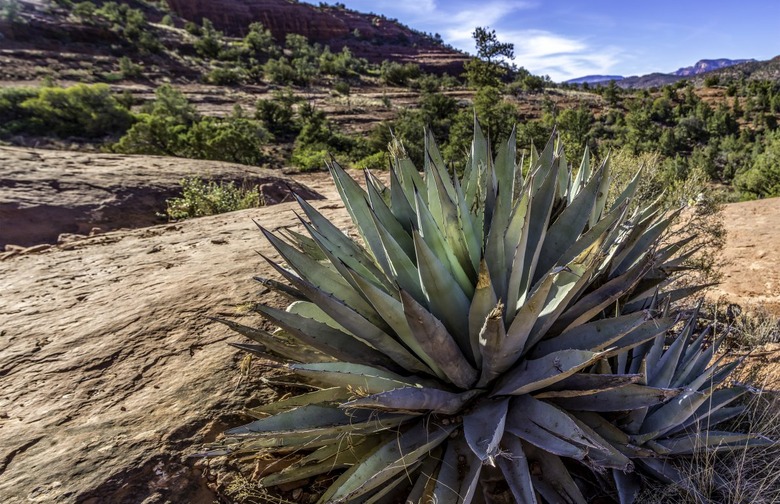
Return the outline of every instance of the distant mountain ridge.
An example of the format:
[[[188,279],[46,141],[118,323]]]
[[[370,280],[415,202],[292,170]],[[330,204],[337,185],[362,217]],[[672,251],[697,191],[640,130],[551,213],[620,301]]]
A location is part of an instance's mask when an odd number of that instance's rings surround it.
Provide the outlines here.
[[[692,66],[681,68],[671,74],[681,76],[692,76],[740,64],[750,62],[755,62],[755,59],[740,59],[734,60],[723,58],[718,59],[702,59]]]
[[[692,66],[680,68],[674,72],[666,73],[656,72],[640,76],[632,76],[628,77],[617,75],[590,75],[568,80],[563,83],[569,84],[604,84],[610,81],[620,82],[621,87],[642,87],[662,85],[677,81],[683,78],[697,76],[705,73],[723,69],[730,67],[747,63],[754,63],[758,61],[754,59],[739,59],[735,60],[724,58],[717,59],[704,59],[700,60]]]

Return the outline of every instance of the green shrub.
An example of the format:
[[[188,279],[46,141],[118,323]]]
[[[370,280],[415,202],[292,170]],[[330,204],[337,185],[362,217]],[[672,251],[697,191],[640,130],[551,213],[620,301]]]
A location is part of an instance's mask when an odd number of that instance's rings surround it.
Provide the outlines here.
[[[273,99],[257,100],[256,107],[255,117],[263,122],[271,133],[276,136],[288,139],[292,139],[300,132],[301,126],[300,121],[295,117],[294,104],[300,100],[289,89],[273,91]]]
[[[376,152],[353,163],[353,167],[357,169],[384,170],[388,168],[390,159],[386,152]]]
[[[224,161],[252,165],[261,164],[265,159],[262,149],[272,137],[260,121],[244,117],[239,108],[230,116],[223,118],[199,116],[183,94],[166,84],[157,90],[154,102],[145,106],[136,123],[112,148],[116,152],[184,157]]]
[[[0,100],[0,115],[9,117],[12,123],[10,129],[14,132],[62,137],[99,138],[123,134],[130,127],[134,120],[130,112],[117,101],[106,84],[79,84],[68,88],[47,87],[32,91],[19,90],[2,93]],[[27,97],[21,103],[17,100],[23,96]]]
[[[753,164],[747,169],[737,174],[734,180],[734,184],[744,195],[748,199],[780,196],[780,130],[767,135],[763,143],[763,152],[757,155]]]
[[[89,1],[82,1],[84,2],[79,2],[73,5],[72,10],[72,14],[81,18],[84,20],[91,20],[94,18],[97,8],[97,7],[93,2]]]
[[[270,135],[260,122],[236,116],[232,116],[224,119],[211,117],[203,118],[192,126],[185,136],[186,148],[183,154],[188,157],[239,163],[249,165],[260,165],[265,159],[262,149],[269,141]]]
[[[235,68],[223,68],[214,68],[205,75],[204,79],[206,83],[214,85],[229,86],[238,85],[245,81],[246,77],[245,73],[241,69]]]
[[[333,88],[335,92],[343,96],[350,96],[350,86],[348,82],[344,81],[339,81],[335,83]]]
[[[197,177],[184,178],[180,183],[182,188],[182,197],[172,198],[166,201],[166,214],[170,220],[179,220],[210,215],[263,206],[264,201],[257,187],[237,186],[234,181],[226,182],[220,182],[212,180],[207,180]]]
[[[382,62],[380,69],[380,78],[386,85],[401,86],[407,86],[410,80],[420,77],[421,73],[419,65],[412,63],[403,64],[386,60]]]
[[[272,83],[286,86],[298,83],[298,75],[296,71],[285,57],[281,57],[277,59],[269,59],[263,67],[263,73],[266,79],[270,80]]]
[[[141,77],[143,73],[143,65],[135,63],[127,56],[122,56],[119,60],[119,71],[122,77],[126,79],[129,79]]]
[[[296,143],[291,158],[291,163],[302,171],[324,170],[331,157],[327,149],[316,146],[300,145]]]

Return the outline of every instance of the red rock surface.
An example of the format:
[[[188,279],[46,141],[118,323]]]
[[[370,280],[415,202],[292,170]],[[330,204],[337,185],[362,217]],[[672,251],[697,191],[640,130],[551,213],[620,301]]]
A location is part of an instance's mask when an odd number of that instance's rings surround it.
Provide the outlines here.
[[[287,33],[297,33],[306,36],[310,41],[330,45],[334,52],[347,45],[356,56],[368,58],[371,62],[380,62],[386,59],[417,62],[430,71],[460,74],[467,58],[464,54],[437,44],[430,38],[412,30],[395,21],[376,14],[368,14],[332,7],[322,7],[285,0],[168,0],[168,4],[174,12],[183,18],[200,23],[206,17],[218,28],[231,35],[240,36],[245,33],[250,23],[258,21],[271,30],[277,41],[283,41]]]

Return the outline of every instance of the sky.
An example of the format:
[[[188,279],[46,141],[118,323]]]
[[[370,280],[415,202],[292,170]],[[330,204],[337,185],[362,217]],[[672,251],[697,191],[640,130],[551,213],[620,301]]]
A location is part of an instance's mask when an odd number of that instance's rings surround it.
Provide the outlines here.
[[[487,26],[495,30],[500,41],[514,43],[515,63],[539,75],[548,75],[557,82],[587,75],[641,75],[654,72],[672,72],[681,67],[690,66],[702,59],[728,58],[733,59],[750,58],[765,60],[780,55],[780,0],[529,0],[341,0],[348,8],[364,12],[372,12],[394,18],[418,30],[440,34],[446,43],[473,54],[475,49],[471,34],[476,26]]]

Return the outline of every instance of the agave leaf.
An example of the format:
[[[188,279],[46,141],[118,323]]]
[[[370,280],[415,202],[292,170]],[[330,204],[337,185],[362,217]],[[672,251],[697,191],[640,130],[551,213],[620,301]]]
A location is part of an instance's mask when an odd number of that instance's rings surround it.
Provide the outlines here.
[[[668,451],[668,455],[691,455],[699,451],[713,452],[722,450],[743,449],[749,446],[768,446],[774,444],[771,440],[756,434],[706,430],[701,432],[695,432],[672,438],[655,441]]]
[[[278,281],[260,276],[256,276],[252,278],[264,286],[277,292],[285,297],[291,302],[305,299],[302,293],[296,289]]]
[[[633,288],[639,280],[650,268],[651,262],[648,260],[636,266],[622,275],[610,280],[592,292],[582,297],[562,314],[551,328],[551,333],[561,333],[578,325],[585,323]]]
[[[503,321],[503,304],[499,302],[493,310],[488,315],[479,336],[479,352],[482,357],[482,371],[480,379],[476,386],[483,387],[499,376],[506,365],[507,369],[512,364],[505,361],[506,355],[504,348],[506,340],[506,333]]]
[[[430,501],[429,496],[433,494],[433,490],[441,463],[441,445],[431,450],[429,457],[424,460],[420,468],[419,473],[411,490],[405,500],[406,504],[410,503],[417,504]],[[447,448],[452,443],[447,442]]]
[[[259,487],[267,487],[281,485],[292,482],[304,480],[317,475],[348,467],[356,463],[375,447],[378,441],[378,435],[358,444],[351,441],[345,443],[334,443],[323,447],[313,453],[322,452],[317,458],[322,459],[312,462],[311,458],[307,457],[295,463],[280,471],[261,478],[258,482]],[[326,451],[330,456],[324,457]]]
[[[647,416],[642,426],[638,440],[657,438],[672,429],[692,416],[697,409],[707,400],[709,394],[703,393],[689,389],[684,392],[671,401],[665,404]],[[636,444],[642,444],[641,441]]]
[[[504,372],[518,360],[527,344],[528,338],[540,314],[546,307],[545,303],[560,272],[555,271],[548,274],[536,287],[517,312],[510,325],[502,348],[502,360],[495,363],[495,368],[500,372]]]
[[[325,292],[277,267],[276,269],[294,285],[306,295],[309,300],[316,304],[327,314],[353,335],[360,335],[359,339],[388,356],[399,365],[412,372],[428,372],[428,368],[415,357],[404,347],[380,328],[374,325],[342,302]]]
[[[308,405],[317,405],[336,406],[340,403],[349,398],[350,393],[347,389],[339,387],[331,387],[278,400],[247,410],[248,413],[254,416],[261,417],[275,414],[295,408]]]
[[[454,393],[438,389],[414,387],[403,387],[349,401],[340,405],[344,408],[357,408],[396,412],[430,412],[448,415],[455,415],[463,408],[466,403],[482,392],[478,390],[471,390],[461,393]]]
[[[522,232],[527,234],[525,240],[525,253],[522,265],[523,272],[522,279],[520,283],[522,291],[526,292],[530,290],[535,273],[537,264],[546,234],[553,206],[557,180],[557,166],[551,166],[530,203],[526,224]]]
[[[620,504],[633,504],[641,491],[641,479],[636,473],[627,473],[619,470],[613,469],[612,474],[618,493]]]
[[[534,324],[525,346],[527,351],[547,334],[551,327],[554,329],[556,322],[572,300],[587,283],[598,265],[601,254],[601,240],[595,242],[570,263],[561,271],[557,273],[543,310]]]
[[[380,318],[371,305],[366,302],[352,286],[333,269],[325,266],[321,263],[313,260],[307,256],[276,237],[261,226],[261,230],[267,239],[300,277],[317,288],[337,298],[371,321],[376,323]]]
[[[473,354],[478,368],[482,367],[482,355],[480,351],[480,336],[485,320],[498,302],[498,299],[492,285],[486,262],[483,259],[480,264],[480,269],[474,296],[472,299],[469,311],[469,337]]]
[[[569,205],[571,204],[575,196],[577,196],[585,185],[591,178],[590,153],[589,147],[586,145],[577,175],[574,178],[567,200]]]
[[[494,167],[494,172],[496,177],[498,193],[497,209],[510,209],[512,198],[514,194],[516,166],[516,157],[517,153],[516,144],[516,127],[513,128],[506,142],[501,144],[497,152]]]
[[[643,172],[645,168],[645,164],[642,164],[637,172],[621,193],[612,204],[610,211],[612,211],[618,207],[624,205],[631,200],[634,196]]]
[[[447,170],[446,165],[441,154],[437,143],[430,128],[425,127],[425,157],[426,163],[430,163],[431,166],[435,168],[439,179],[443,182],[446,193],[452,201],[456,198],[455,188]]]
[[[470,279],[475,278],[475,272],[470,255],[469,247],[462,227],[459,222],[459,208],[457,204],[450,199],[447,186],[442,177],[437,170],[433,170],[432,177],[435,183],[438,196],[440,200],[442,215],[442,222],[436,222],[446,240],[447,245],[452,248],[452,253],[464,271]],[[452,184],[447,177],[446,179],[452,187]],[[452,191],[456,191],[453,186]]]
[[[447,269],[437,258],[421,237],[415,232],[414,237],[420,282],[432,313],[444,323],[450,333],[455,337],[459,347],[467,356],[471,357],[471,346],[468,333],[468,316],[470,305],[469,299]]]
[[[287,228],[280,228],[277,232],[285,238],[289,242],[293,243],[297,248],[301,250],[311,259],[317,261],[321,261],[325,260],[325,256],[320,248],[312,238]],[[258,223],[258,227],[262,228]]]
[[[426,352],[412,333],[408,323],[402,302],[378,288],[355,273],[350,271],[353,280],[363,293],[393,330],[398,338],[440,378],[447,380],[446,376],[441,369],[434,358]]]
[[[602,357],[603,353],[577,350],[565,350],[552,353],[538,359],[526,359],[507,372],[497,385],[492,395],[517,395],[526,394],[543,388],[563,379],[592,364]]]
[[[502,472],[515,500],[516,504],[537,504],[536,494],[534,490],[533,481],[529,469],[529,463],[524,453],[522,444],[518,438],[509,434],[505,434],[501,442],[501,449],[509,455],[503,456],[497,458],[497,463]]]
[[[568,410],[606,412],[637,409],[663,403],[681,393],[681,389],[662,389],[635,384],[630,384],[625,386],[597,392],[587,395],[579,395],[575,397],[559,397],[552,399],[554,403]]]
[[[310,225],[302,221],[308,231],[323,250],[327,249],[334,255],[362,274],[372,277],[380,281],[384,279],[384,274],[376,265],[367,251],[343,233],[326,218],[315,209],[305,200],[296,196],[297,201],[311,223]]]
[[[257,420],[243,426],[230,429],[225,434],[229,436],[248,435],[270,437],[283,437],[287,435],[299,435],[311,436],[329,434],[335,434],[350,430],[360,423],[371,422],[374,428],[381,430],[392,426],[411,417],[407,415],[375,415],[372,420],[370,412],[360,412],[349,414],[340,409],[317,405],[309,404],[265,418]]]
[[[213,318],[214,321],[224,324],[232,330],[249,338],[264,346],[267,350],[286,358],[294,361],[303,362],[321,360],[325,361],[334,359],[328,355],[313,351],[305,346],[294,344],[280,337],[263,330],[250,327],[229,320],[217,318]]]
[[[636,240],[632,247],[626,249],[621,255],[617,256],[614,263],[617,265],[613,268],[614,274],[619,275],[624,273],[636,263],[646,252],[650,248],[652,244],[657,242],[660,237],[668,228],[671,224],[679,215],[684,208],[680,208],[665,218],[655,223]]]
[[[422,420],[392,439],[388,442],[380,445],[359,462],[342,474],[322,496],[319,502],[323,504],[328,503],[342,503],[357,499],[386,483],[423,457],[427,453],[445,440],[456,426],[438,426],[426,420]]]
[[[675,372],[677,368],[688,338],[692,329],[692,325],[696,323],[694,318],[691,318],[686,324],[682,332],[662,355],[657,365],[651,367],[649,371],[648,384],[655,387],[669,387],[672,381]]]
[[[606,353],[607,357],[623,354],[628,350],[643,344],[659,336],[663,337],[670,328],[674,326],[675,320],[671,318],[660,318],[662,319],[648,320],[621,338],[614,344],[614,348]]]
[[[694,430],[697,431],[707,430],[712,427],[739,416],[743,414],[748,408],[743,405],[729,407],[721,407],[714,411],[707,410],[703,412],[701,416],[694,414],[693,421],[689,420],[674,429],[669,431],[666,435],[674,435],[684,431]]]
[[[696,424],[713,426],[723,421],[722,416],[713,416],[718,412],[749,391],[744,387],[737,386],[716,390],[710,395],[708,400],[699,406],[693,414],[686,421],[681,422],[672,429],[666,432],[669,434],[694,427]],[[729,414],[734,412],[736,410],[731,410]]]
[[[549,403],[535,399],[529,396],[519,396],[512,399],[506,423],[506,431],[511,433],[520,438],[552,453],[581,460],[586,456],[589,450],[607,450],[606,446],[591,437],[577,425],[573,418],[564,411]]]
[[[561,350],[574,349],[597,351],[602,350],[616,342],[621,338],[647,321],[650,315],[646,312],[639,312],[614,318],[610,317],[577,326],[556,337],[541,341],[535,346],[530,356],[537,357]]]
[[[377,490],[369,497],[365,499],[364,504],[395,504],[398,500],[403,490],[407,486],[413,481],[412,477],[415,473],[422,465],[423,461],[418,461],[408,467],[398,476]]]
[[[501,217],[502,213],[498,209],[494,212],[490,229],[487,236],[484,254],[484,259],[488,267],[491,277],[492,284],[499,299],[506,299],[508,285],[506,271],[506,264],[504,234],[505,223],[497,222]]]
[[[519,201],[515,204],[510,217],[504,240],[505,248],[504,256],[509,270],[509,279],[507,285],[507,302],[506,323],[511,324],[515,316],[519,299],[526,296],[526,289],[522,284],[524,273],[524,265],[527,242],[529,234],[523,230],[528,229],[530,216],[528,209],[533,197],[529,190],[524,192]]]
[[[456,177],[453,181],[457,197],[455,201],[458,206],[458,224],[463,233],[464,238],[467,246],[473,269],[477,271],[481,257],[482,249],[482,225],[477,226],[473,220],[463,193]]]
[[[475,494],[481,469],[482,463],[469,448],[467,444],[460,437],[448,442],[439,471],[436,477],[430,500],[425,502],[462,504],[471,502]]]
[[[395,240],[408,256],[413,257],[414,251],[413,243],[410,235],[406,229],[400,224],[386,204],[379,193],[375,190],[371,184],[367,184],[367,191],[370,205],[376,220],[380,222],[384,228]]]
[[[405,195],[410,204],[413,206],[415,198],[415,191],[422,191],[426,187],[422,178],[411,160],[405,154],[403,157],[397,158],[395,167]],[[421,196],[427,201],[427,195],[424,191]]]
[[[477,372],[464,356],[462,350],[441,322],[412,298],[409,294],[402,290],[401,297],[407,322],[413,336],[425,353],[435,359],[438,366],[451,382],[461,389],[468,389],[475,383],[478,377]]]
[[[289,359],[276,354],[268,353],[268,349],[262,345],[236,343],[227,343],[231,346],[235,348],[254,355],[269,361],[279,363],[284,363]]]
[[[553,384],[542,391],[532,396],[538,399],[575,397],[583,395],[588,395],[613,389],[640,382],[644,376],[637,374],[627,375],[579,373],[575,373],[567,378]]]
[[[587,504],[586,500],[571,477],[570,473],[558,456],[550,454],[527,443],[523,443],[523,450],[527,456],[530,466],[536,465],[539,474],[535,473],[534,484],[535,490],[548,502],[572,504]]]
[[[602,166],[574,199],[561,213],[547,231],[540,255],[536,274],[534,280],[538,280],[542,274],[554,266],[562,256],[578,239],[586,226],[600,191],[605,165]]]
[[[416,377],[405,377],[382,369],[346,362],[333,362],[327,363],[293,364],[289,367],[294,373],[317,382],[330,386],[347,387],[370,394],[374,394],[402,387],[436,386],[435,384]]]
[[[315,349],[335,360],[343,360],[370,365],[376,365],[391,368],[397,367],[394,362],[385,355],[352,336],[317,320],[286,311],[276,309],[262,305],[257,305],[254,309],[279,326],[305,345]]]
[[[393,237],[377,220],[376,223],[378,233],[384,249],[387,260],[387,275],[395,280],[400,287],[412,293],[416,299],[423,301],[425,299],[419,278],[419,272],[411,256],[407,255]]]
[[[472,281],[467,274],[454,254],[451,247],[436,224],[431,214],[418,195],[416,200],[419,231],[412,235],[422,238],[429,248],[433,255],[437,258],[460,287],[467,297],[472,297],[474,288]],[[419,253],[415,244],[415,251],[417,251],[418,267],[421,267]]]
[[[377,262],[387,271],[387,260],[384,253],[381,241],[378,235],[372,212],[369,205],[366,193],[344,170],[338,163],[332,162],[329,166],[329,170],[341,197],[355,226]]]
[[[695,498],[697,502],[706,502],[706,501],[695,486],[690,479],[683,475],[674,465],[663,459],[649,458],[644,458],[637,461],[640,467],[658,479],[669,484],[677,485],[685,490]]]
[[[679,288],[664,292],[664,297],[672,303],[688,298],[706,288],[716,285],[716,283],[711,283],[707,284],[703,284]],[[625,313],[648,308],[651,302],[651,296],[646,295],[642,298],[637,298],[633,299],[623,307],[622,312]]]
[[[395,169],[390,169],[391,182],[390,189],[391,201],[390,208],[397,221],[398,221],[410,235],[413,230],[417,219],[413,209],[413,200],[408,199]]]
[[[499,451],[499,444],[504,433],[504,427],[510,398],[492,399],[484,398],[476,404],[471,412],[463,417],[463,430],[466,441],[474,454],[484,463],[495,466],[495,458]]]
[[[569,248],[558,260],[556,264],[559,266],[564,266],[572,261],[585,250],[590,247],[597,241],[602,239],[602,235],[607,237],[602,241],[609,245],[612,241],[611,235],[620,229],[620,225],[625,219],[627,215],[627,205],[623,205],[613,210],[607,214],[592,227],[591,227],[576,241],[572,244]]]
[[[602,173],[600,184],[595,203],[592,209],[589,224],[590,228],[594,226],[602,216],[606,205],[609,189],[611,169],[609,153],[602,163],[602,165],[599,169]]]

